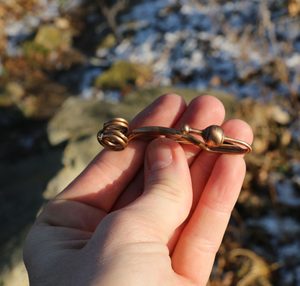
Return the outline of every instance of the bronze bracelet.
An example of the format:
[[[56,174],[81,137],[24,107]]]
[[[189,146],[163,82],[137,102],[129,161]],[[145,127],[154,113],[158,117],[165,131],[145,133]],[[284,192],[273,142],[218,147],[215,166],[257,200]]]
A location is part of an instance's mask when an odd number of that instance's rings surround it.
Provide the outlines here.
[[[135,138],[152,139],[156,137],[166,137],[183,144],[192,144],[200,148],[209,152],[232,154],[245,154],[252,151],[251,145],[243,141],[225,136],[223,129],[217,125],[212,125],[202,130],[192,128],[186,124],[179,130],[167,127],[151,126],[140,127],[129,131],[129,126],[127,121],[122,118],[115,118],[103,124],[102,129],[98,132],[97,137],[100,144],[105,147],[115,151],[119,151],[125,149],[129,142]]]

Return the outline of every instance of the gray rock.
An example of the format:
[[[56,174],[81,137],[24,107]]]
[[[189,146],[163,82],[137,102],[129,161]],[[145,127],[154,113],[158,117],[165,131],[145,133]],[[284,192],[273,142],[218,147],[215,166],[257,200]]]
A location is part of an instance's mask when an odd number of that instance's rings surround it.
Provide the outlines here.
[[[271,118],[276,122],[280,124],[285,125],[291,122],[291,116],[288,112],[278,105],[275,105],[270,108],[270,114]]]
[[[77,140],[80,138],[96,134],[102,126],[105,121],[114,117],[123,117],[130,120],[134,115],[160,95],[164,93],[164,90],[152,90],[143,94],[133,93],[127,96],[120,104],[113,101],[102,101],[98,99],[84,99],[76,97],[71,97],[66,100],[60,109],[50,121],[48,125],[48,134],[49,140],[52,145],[56,145],[69,140]],[[106,98],[105,93],[103,98]]]
[[[109,111],[105,108],[106,104],[96,99],[88,100],[73,97],[66,100],[61,108],[49,123],[48,128],[48,134],[49,140],[52,145],[56,145],[70,139],[74,140],[78,138],[92,134],[95,134],[100,127],[101,123],[107,118]]]
[[[11,271],[9,271],[2,273],[1,277],[2,281],[5,281],[5,284],[1,284],[1,285],[6,286],[28,286],[29,284],[27,272],[24,264],[21,260],[17,265],[15,265]]]
[[[44,199],[51,199],[64,189],[88,164],[102,148],[95,137],[97,133],[105,121],[114,117],[132,118],[142,107],[152,101],[155,95],[145,96],[139,103],[136,98],[140,95],[134,94],[121,103],[116,104],[95,99],[84,100],[76,97],[67,99],[61,108],[48,125],[48,136],[51,144],[56,145],[65,141],[69,141],[64,151],[62,160],[63,168],[49,182],[43,195]]]
[[[64,151],[63,158],[63,164],[64,166],[57,174],[48,184],[46,189],[43,195],[45,199],[51,199],[63,190],[75,177],[79,175],[82,171],[88,164],[96,155],[103,147],[97,142],[95,134],[81,140],[70,141]]]

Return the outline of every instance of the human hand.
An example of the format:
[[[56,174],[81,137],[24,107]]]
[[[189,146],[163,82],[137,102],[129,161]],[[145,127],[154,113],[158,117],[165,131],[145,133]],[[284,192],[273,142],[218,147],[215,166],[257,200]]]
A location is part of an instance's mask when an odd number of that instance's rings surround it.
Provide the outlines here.
[[[190,145],[182,146],[169,139],[158,138],[148,143],[138,140],[133,141],[125,150],[118,152],[103,150],[77,178],[61,193],[47,204],[37,219],[27,238],[24,249],[24,259],[32,286],[39,285],[103,285],[107,286],[128,285],[206,285],[209,277],[216,253],[223,237],[232,209],[237,199],[245,174],[245,164],[242,155],[219,155],[206,152]],[[131,128],[150,125],[180,127],[184,122],[195,128],[202,129],[212,124],[221,125],[224,119],[224,108],[220,101],[210,96],[202,96],[195,99],[187,107],[181,97],[169,94],[161,97],[143,111],[132,121]],[[252,143],[252,130],[245,122],[238,120],[229,120],[222,125],[226,135]]]

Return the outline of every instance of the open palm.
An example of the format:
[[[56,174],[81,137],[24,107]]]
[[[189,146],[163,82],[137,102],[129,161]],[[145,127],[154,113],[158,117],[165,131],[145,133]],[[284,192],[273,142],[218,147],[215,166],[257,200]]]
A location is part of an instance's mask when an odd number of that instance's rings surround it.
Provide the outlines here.
[[[245,165],[242,155],[219,155],[208,153],[190,145],[182,146],[168,139],[158,138],[149,143],[139,140],[132,142],[125,150],[118,152],[103,150],[77,178],[61,193],[54,199],[48,203],[37,219],[27,238],[24,250],[24,259],[29,275],[31,285],[127,285],[205,285],[209,277],[216,253],[223,237],[231,212],[239,193],[245,174]],[[210,96],[196,97],[187,107],[180,96],[169,94],[159,98],[132,120],[131,128],[150,125],[179,127],[185,123],[193,127],[202,129],[212,124],[222,124],[225,113],[224,108],[220,101]],[[252,133],[248,125],[241,120],[229,120],[222,125],[226,135],[244,140],[251,143]]]

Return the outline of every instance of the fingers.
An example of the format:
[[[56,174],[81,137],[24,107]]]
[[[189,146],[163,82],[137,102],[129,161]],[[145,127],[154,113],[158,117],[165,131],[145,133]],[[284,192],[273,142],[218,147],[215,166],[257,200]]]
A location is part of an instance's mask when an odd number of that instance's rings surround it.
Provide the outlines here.
[[[222,155],[217,158],[203,192],[195,210],[180,236],[173,253],[172,262],[174,270],[178,273],[192,280],[198,285],[206,285],[207,281],[209,277],[216,253],[220,245],[233,208],[241,188],[245,173],[245,164],[242,156],[230,155]],[[225,126],[229,136],[235,132],[237,137],[248,142],[252,142],[252,133],[250,127],[244,122],[237,120],[231,120]],[[201,170],[193,166],[195,172]],[[200,185],[204,183],[200,181]],[[199,160],[197,159],[194,164]]]
[[[166,244],[173,233],[174,229],[180,225],[188,215],[190,208],[192,197],[192,190],[189,169],[184,152],[179,144],[169,139],[159,138],[151,142],[147,149],[145,167],[145,181],[143,194],[130,205],[108,215],[95,233],[103,233],[105,225],[109,219],[111,226],[109,233],[113,233],[114,237],[119,237],[116,243],[149,242],[158,242]],[[109,238],[112,244],[114,242]]]
[[[192,211],[193,211],[197,204],[207,181],[211,174],[213,168],[217,159],[221,155],[207,152],[201,152],[194,161],[191,167],[191,174],[194,193]],[[252,142],[252,132],[249,127],[246,123],[240,120],[233,119],[226,122],[222,125],[224,132],[227,136],[232,138],[244,140],[248,142]]]
[[[77,178],[57,197],[60,199],[75,200],[101,209],[108,212],[123,189],[124,189],[136,174],[143,163],[144,151],[147,144],[138,140],[133,142],[124,150],[119,152],[103,150]],[[185,104],[182,98],[173,94],[169,94],[159,98],[138,115],[133,121],[129,128],[135,128],[139,126],[155,125],[170,126],[176,122],[181,115],[185,108]]]
[[[208,126],[214,124],[220,124],[224,121],[225,112],[223,104],[216,98],[212,96],[205,95],[197,97],[191,101],[187,108],[181,117],[173,127],[179,129],[185,124],[187,124],[194,128],[203,129]],[[137,177],[128,185],[126,189],[121,195],[114,206],[114,209],[119,209],[125,206],[137,198],[141,194],[143,183],[143,173],[141,170]],[[191,145],[184,145],[183,143],[182,147],[190,164],[191,164],[196,155],[201,151],[199,148]]]

